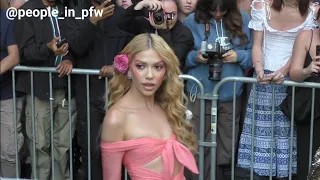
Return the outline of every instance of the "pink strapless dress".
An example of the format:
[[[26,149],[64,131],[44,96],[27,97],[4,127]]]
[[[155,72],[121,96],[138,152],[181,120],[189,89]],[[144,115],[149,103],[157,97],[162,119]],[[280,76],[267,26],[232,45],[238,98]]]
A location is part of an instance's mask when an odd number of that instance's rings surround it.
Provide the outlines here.
[[[175,139],[175,134],[170,139],[166,140],[162,140],[154,138],[144,138],[125,141],[111,143],[101,142],[102,159],[103,173],[104,180],[121,180],[121,165],[119,162],[123,163],[127,169],[131,179],[134,180],[185,180],[184,174],[184,167],[188,168],[192,173],[199,174],[198,170],[193,154],[183,145]],[[161,173],[153,171],[147,168],[143,167],[146,164],[159,157],[162,156],[163,164],[163,170]],[[182,168],[177,175],[173,176],[174,166],[174,161],[175,159],[182,164]]]

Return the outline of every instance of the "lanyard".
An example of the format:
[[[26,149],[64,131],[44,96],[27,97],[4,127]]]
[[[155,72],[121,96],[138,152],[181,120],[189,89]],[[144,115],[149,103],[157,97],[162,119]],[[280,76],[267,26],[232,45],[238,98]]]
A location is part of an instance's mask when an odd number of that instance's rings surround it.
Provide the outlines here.
[[[205,23],[204,26],[204,31],[205,29],[204,35],[205,33],[205,37],[204,41],[208,41],[208,39],[210,35],[210,24],[209,23]]]
[[[56,18],[55,16],[53,20],[52,15],[51,17],[50,15],[50,19],[53,31],[53,36],[54,38],[57,37],[56,34],[56,29],[53,21],[54,19],[55,20],[57,28],[58,34],[59,37],[60,35],[60,30],[58,20],[57,16]],[[56,56],[55,63],[56,67],[59,63],[60,65],[61,59],[62,61],[62,56]],[[58,10],[57,7],[56,10]]]
[[[56,31],[53,20],[52,16],[50,16],[50,20],[52,25],[53,31],[53,36],[55,39],[56,35]],[[54,17],[55,22],[56,22],[58,34],[59,37],[60,35],[60,30],[59,26],[58,19],[57,17]],[[59,10],[57,8],[54,9]]]

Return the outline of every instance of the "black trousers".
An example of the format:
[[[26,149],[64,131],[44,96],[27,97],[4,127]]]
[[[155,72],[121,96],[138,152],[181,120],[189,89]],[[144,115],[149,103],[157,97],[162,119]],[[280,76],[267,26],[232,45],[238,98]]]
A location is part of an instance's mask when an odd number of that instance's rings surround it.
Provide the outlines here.
[[[87,99],[86,95],[87,91],[86,88],[85,79],[79,82],[84,82],[76,85],[76,104],[78,113],[76,126],[77,130],[77,136],[78,144],[81,150],[82,162],[76,178],[80,180],[87,180],[89,175],[88,168],[88,164],[91,159],[91,179],[96,180],[103,180],[102,171],[101,154],[100,145],[101,125],[103,121],[105,114],[103,97],[103,93],[100,98],[96,98],[97,92],[96,90],[97,86],[94,86],[90,83],[90,119],[90,124],[88,124],[87,103]],[[88,146],[90,149],[90,160],[88,159],[89,151]],[[90,125],[90,133],[88,133],[88,128]],[[90,138],[90,145],[88,142],[88,138]]]
[[[297,174],[298,180],[306,180],[309,172],[309,152],[310,134],[311,130],[310,125],[297,125]],[[320,131],[320,121],[316,121],[314,122],[313,135],[313,139],[312,154],[312,158],[317,150],[320,146],[320,140],[318,132]]]

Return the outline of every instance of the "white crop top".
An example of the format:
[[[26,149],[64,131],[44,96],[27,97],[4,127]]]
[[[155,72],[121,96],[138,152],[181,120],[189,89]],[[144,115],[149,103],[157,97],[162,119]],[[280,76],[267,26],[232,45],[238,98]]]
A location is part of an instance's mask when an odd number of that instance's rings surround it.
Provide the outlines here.
[[[271,17],[271,10],[270,12],[271,3],[267,0],[253,0],[251,7],[252,8],[251,13],[252,18],[249,24],[249,28],[258,31],[264,31],[263,45],[262,47],[264,63],[264,69],[266,70],[275,71],[283,67],[287,63],[291,56],[294,43],[296,37],[301,30],[308,30],[313,29],[317,27],[316,23],[314,19],[315,15],[315,5],[318,5],[313,2],[310,6],[307,18],[303,23],[296,27],[292,29],[284,31],[279,31],[272,28],[268,25],[268,21]],[[262,9],[257,9],[254,7],[255,3],[259,3],[260,1],[262,4]]]

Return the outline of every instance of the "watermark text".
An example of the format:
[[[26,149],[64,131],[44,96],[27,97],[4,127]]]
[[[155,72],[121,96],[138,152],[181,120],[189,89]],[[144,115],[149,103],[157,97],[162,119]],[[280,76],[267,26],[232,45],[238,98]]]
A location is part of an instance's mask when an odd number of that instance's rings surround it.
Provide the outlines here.
[[[88,9],[82,9],[81,16],[77,17],[74,9],[69,9],[65,6],[63,16],[58,17],[59,13],[59,11],[50,7],[49,7],[45,9],[26,9],[28,10],[22,9],[17,9],[13,7],[8,8],[6,12],[6,16],[9,20],[13,20],[16,18],[20,20],[21,18],[28,17],[33,17],[40,18],[41,20],[47,17],[57,17],[58,19],[73,18],[82,20],[86,18],[87,17],[94,17],[92,16],[98,17],[102,17],[103,13],[103,9],[96,9],[92,6]]]

